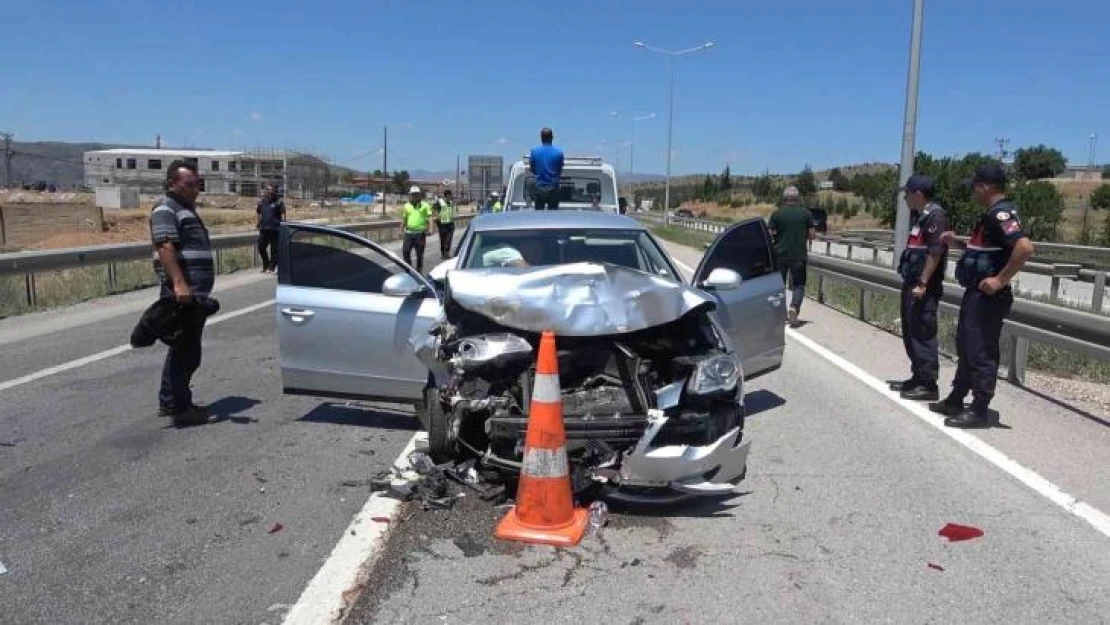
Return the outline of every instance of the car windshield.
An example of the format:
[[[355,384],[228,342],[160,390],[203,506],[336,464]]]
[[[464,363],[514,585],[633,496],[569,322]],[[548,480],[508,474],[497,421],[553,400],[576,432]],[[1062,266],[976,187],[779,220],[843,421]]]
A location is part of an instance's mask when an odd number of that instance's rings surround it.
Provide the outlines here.
[[[658,245],[646,231],[613,229],[544,229],[523,231],[496,231],[476,232],[463,266],[467,269],[510,266],[521,267],[535,267],[580,262],[610,263],[679,281]]]

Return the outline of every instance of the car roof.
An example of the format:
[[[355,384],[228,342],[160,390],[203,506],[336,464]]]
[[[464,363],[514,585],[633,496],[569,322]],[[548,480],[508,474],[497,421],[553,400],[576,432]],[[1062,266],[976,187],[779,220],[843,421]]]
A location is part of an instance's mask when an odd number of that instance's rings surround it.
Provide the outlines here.
[[[540,211],[528,209],[477,215],[471,222],[471,229],[476,232],[504,230],[545,229],[571,229],[576,228],[630,230],[646,230],[645,226],[638,221],[627,216],[609,212],[592,210],[568,210]]]

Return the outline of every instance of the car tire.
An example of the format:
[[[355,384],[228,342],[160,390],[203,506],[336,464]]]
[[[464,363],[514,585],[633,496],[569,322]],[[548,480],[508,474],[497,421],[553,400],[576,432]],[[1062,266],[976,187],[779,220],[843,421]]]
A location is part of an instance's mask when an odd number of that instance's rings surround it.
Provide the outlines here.
[[[457,454],[456,446],[450,434],[450,414],[444,411],[437,389],[433,388],[426,388],[424,394],[424,400],[422,408],[423,414],[421,420],[424,424],[428,432],[428,453],[434,462],[441,463],[454,459]]]

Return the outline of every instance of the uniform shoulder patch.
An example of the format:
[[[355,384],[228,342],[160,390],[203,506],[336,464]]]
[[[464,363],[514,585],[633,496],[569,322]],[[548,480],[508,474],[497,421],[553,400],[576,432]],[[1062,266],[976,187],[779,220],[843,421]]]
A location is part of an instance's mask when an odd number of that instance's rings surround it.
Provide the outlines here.
[[[1005,221],[1011,219],[1011,214],[1006,211],[1000,211],[996,213],[997,220],[1001,221]]]

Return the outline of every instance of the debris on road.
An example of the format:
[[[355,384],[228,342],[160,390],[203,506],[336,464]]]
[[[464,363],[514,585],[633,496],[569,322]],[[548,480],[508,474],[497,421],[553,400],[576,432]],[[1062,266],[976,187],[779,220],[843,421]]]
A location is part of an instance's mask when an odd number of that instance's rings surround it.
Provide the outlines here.
[[[608,518],[608,506],[602,501],[598,500],[591,503],[588,508],[588,516],[587,535],[596,535],[600,533],[601,528],[607,524]]]
[[[386,492],[403,501],[421,500],[423,510],[450,509],[456,500],[466,495],[450,487],[453,481],[476,492],[483,500],[492,501],[502,496],[505,491],[504,485],[483,485],[480,475],[474,466],[474,459],[459,464],[453,461],[437,465],[424,450],[415,450],[408,457],[409,468],[394,466],[380,473],[368,481],[372,492]],[[356,481],[343,482],[344,487],[356,485]]]
[[[963,525],[953,523],[949,523],[939,531],[937,535],[947,538],[949,542],[965,541],[984,536],[984,531],[976,527]]]
[[[283,530],[283,525],[280,523],[275,523],[268,531],[269,534],[273,534],[279,532]]]
[[[7,573],[8,571],[4,565],[2,561],[0,561],[0,575]]]
[[[387,523],[387,524],[391,521],[390,517],[386,516],[372,516],[370,521],[381,523]]]
[[[929,561],[928,566],[931,570],[932,569],[939,571],[945,571],[945,568],[940,565],[930,562]]]

